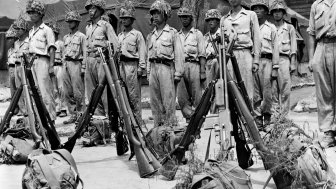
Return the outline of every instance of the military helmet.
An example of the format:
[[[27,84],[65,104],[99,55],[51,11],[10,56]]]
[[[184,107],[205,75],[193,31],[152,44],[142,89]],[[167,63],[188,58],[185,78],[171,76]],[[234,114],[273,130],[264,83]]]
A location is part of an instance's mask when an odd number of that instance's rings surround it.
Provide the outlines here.
[[[266,10],[267,14],[269,11],[268,1],[264,0],[253,0],[251,1],[251,5],[250,7],[252,11],[256,6],[262,6],[267,9]]]
[[[17,37],[17,31],[14,29],[13,24],[12,24],[7,31],[5,35],[6,38],[13,38]]]
[[[163,0],[156,0],[151,6],[149,11],[152,16],[153,12],[154,11],[156,10],[162,13],[167,15],[168,18],[170,18],[171,14],[171,8],[170,4]]]
[[[30,12],[35,11],[42,15],[46,14],[45,13],[45,5],[42,1],[38,0],[29,0],[26,7],[26,11],[27,13]]]
[[[104,11],[105,11],[106,5],[106,1],[104,0],[87,0],[87,2],[85,4],[85,9],[88,11],[89,10],[91,6],[95,6],[98,7]]]
[[[69,13],[68,11],[65,17],[65,21],[68,22],[72,21],[76,21],[80,22],[82,18],[80,14],[76,11],[70,11]]]
[[[287,6],[284,1],[275,1],[270,7],[270,12],[272,15],[272,11],[277,10],[282,10],[286,15],[287,11]]]
[[[188,7],[182,7],[178,10],[177,14],[179,17],[182,16],[191,16],[192,18],[193,14],[192,9]]]
[[[209,21],[211,19],[216,19],[220,20],[222,16],[219,10],[215,9],[211,9],[207,11],[205,15],[205,21]]]
[[[135,9],[134,5],[132,1],[125,1],[125,2],[122,6],[119,13],[119,17],[122,18],[131,18],[135,19]]]
[[[18,18],[18,19],[14,21],[13,26],[13,27],[15,30],[20,29],[27,31],[28,31],[29,24],[28,24],[27,20],[26,20],[22,18]]]

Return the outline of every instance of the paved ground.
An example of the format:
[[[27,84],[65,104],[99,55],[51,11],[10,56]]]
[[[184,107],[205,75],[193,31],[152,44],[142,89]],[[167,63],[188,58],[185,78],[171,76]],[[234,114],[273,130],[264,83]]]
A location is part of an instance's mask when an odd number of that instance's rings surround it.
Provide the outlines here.
[[[85,188],[91,188],[108,189],[112,188],[147,189],[157,188],[170,189],[175,185],[175,181],[167,181],[162,176],[156,175],[154,177],[147,179],[141,179],[138,174],[137,164],[135,160],[128,161],[128,154],[120,157],[116,153],[115,144],[114,143],[104,146],[87,148],[83,148],[79,145],[76,146],[72,154],[76,161],[82,178],[85,184]],[[21,187],[21,178],[24,167],[24,165],[0,165],[0,189],[15,189]],[[255,165],[250,168],[246,171],[251,177],[253,188],[258,189],[262,188],[269,175],[269,172],[264,170],[261,160],[256,157],[254,159]],[[308,125],[305,127],[307,131],[311,130],[313,131],[317,129],[317,113],[297,113],[291,112],[290,117],[292,119],[299,125]],[[204,159],[205,150],[209,134],[210,131],[201,131],[201,139],[197,140],[196,147],[196,154],[200,159]],[[335,149],[328,149],[327,154],[329,161],[335,169],[336,167],[336,161],[332,161],[336,156]],[[149,128],[152,127],[152,122],[147,120],[151,114],[150,110],[143,110],[143,117],[146,121]],[[211,146],[210,157],[214,157],[218,149],[213,136]],[[293,92],[293,97],[292,104],[300,94],[305,94],[314,88],[303,89],[302,92],[298,91]],[[9,103],[5,102],[0,104],[0,116],[3,115]],[[57,122],[58,130],[65,131],[61,124],[64,119],[58,119]],[[210,118],[206,120],[205,127],[212,124],[216,118]],[[272,180],[266,188],[271,189],[276,188]],[[178,111],[177,115],[180,122],[183,123],[184,121],[180,112]],[[72,126],[66,129],[73,130]],[[62,140],[64,141],[67,139],[62,136]]]

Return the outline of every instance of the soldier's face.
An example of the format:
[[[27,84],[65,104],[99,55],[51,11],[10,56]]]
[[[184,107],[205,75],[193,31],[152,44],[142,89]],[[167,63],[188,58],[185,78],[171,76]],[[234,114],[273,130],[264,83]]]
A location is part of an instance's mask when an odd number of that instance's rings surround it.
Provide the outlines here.
[[[6,43],[6,47],[12,47],[14,43],[15,39],[16,38],[10,37],[12,38],[7,38]]]
[[[264,18],[267,13],[265,8],[262,6],[255,6],[253,10],[257,15],[258,19],[260,19]]]
[[[30,20],[34,23],[35,23],[40,20],[42,19],[42,15],[35,11],[29,11],[28,14],[30,18]]]
[[[241,5],[241,1],[243,0],[229,0],[230,5],[234,7]]]
[[[77,22],[75,21],[69,21],[68,23],[69,29],[73,29],[77,27]]]
[[[155,10],[152,15],[153,20],[153,24],[155,25],[159,25],[163,23],[164,23],[165,19],[163,14],[159,11]]]
[[[219,25],[219,21],[220,20],[216,19],[212,18],[214,19],[209,19],[208,22],[209,28],[212,29],[216,29]]]
[[[182,22],[183,27],[187,27],[191,25],[190,24],[192,23],[192,17],[190,16],[180,16],[181,24]]]
[[[281,10],[274,10],[273,12],[272,10],[273,16],[275,21],[281,21],[279,20],[283,19],[284,15],[284,12]]]
[[[102,12],[101,11],[98,7],[94,6],[91,6],[89,9],[89,15],[91,19],[94,19],[100,16],[101,16]]]
[[[133,23],[133,19],[131,18],[121,18],[121,22],[123,26],[127,27],[132,25]]]
[[[21,29],[17,29],[17,36],[20,37],[25,34],[25,30],[24,30],[20,28]]]

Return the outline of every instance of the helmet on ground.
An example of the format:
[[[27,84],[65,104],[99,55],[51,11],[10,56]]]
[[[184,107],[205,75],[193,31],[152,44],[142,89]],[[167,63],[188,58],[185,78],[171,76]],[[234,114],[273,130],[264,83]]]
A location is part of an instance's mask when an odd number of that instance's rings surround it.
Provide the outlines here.
[[[158,11],[168,16],[166,17],[169,18],[170,18],[171,14],[171,8],[170,4],[163,0],[156,0],[151,6],[149,11],[151,15],[152,15],[154,11]]]
[[[178,10],[177,14],[179,17],[184,16],[191,16],[192,18],[193,14],[192,9],[188,7],[182,7]]]
[[[104,11],[105,11],[106,5],[106,1],[104,0],[87,0],[87,2],[85,4],[85,9],[88,11],[89,10],[91,6],[95,6],[103,10]]]
[[[82,18],[80,14],[76,11],[70,11],[69,13],[68,11],[65,17],[65,21],[68,22],[72,21],[76,21],[80,22]]]
[[[211,9],[207,11],[205,15],[205,21],[209,21],[211,19],[216,19],[220,20],[222,16],[219,10],[215,9]]]
[[[273,3],[270,7],[270,12],[272,15],[272,11],[278,10],[282,10],[284,13],[285,15],[287,12],[287,6],[284,1],[279,0],[274,2]]]
[[[17,37],[17,33],[15,29],[13,28],[13,24],[12,24],[7,31],[5,35],[5,36],[8,40],[8,38],[13,38]]]
[[[35,11],[42,15],[46,14],[45,13],[45,5],[42,1],[38,0],[29,0],[26,7],[26,11],[27,13],[30,12]]]
[[[28,31],[29,27],[29,25],[27,21],[28,20],[26,20],[23,18],[18,18],[18,19],[14,21],[13,26],[13,27],[15,30],[20,29],[27,31]]]
[[[266,0],[252,0],[251,3],[251,10],[253,10],[256,6],[260,6],[264,7],[267,13],[269,12],[269,10],[268,1]]]

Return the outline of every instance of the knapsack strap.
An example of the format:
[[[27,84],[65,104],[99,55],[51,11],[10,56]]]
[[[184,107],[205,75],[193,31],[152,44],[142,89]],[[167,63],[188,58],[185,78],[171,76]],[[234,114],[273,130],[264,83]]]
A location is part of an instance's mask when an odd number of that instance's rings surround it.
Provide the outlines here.
[[[54,173],[51,168],[44,154],[40,154],[42,155],[36,157],[36,159],[38,163],[41,168],[41,170],[46,178],[51,189],[60,189],[60,185],[59,182],[54,174]]]

